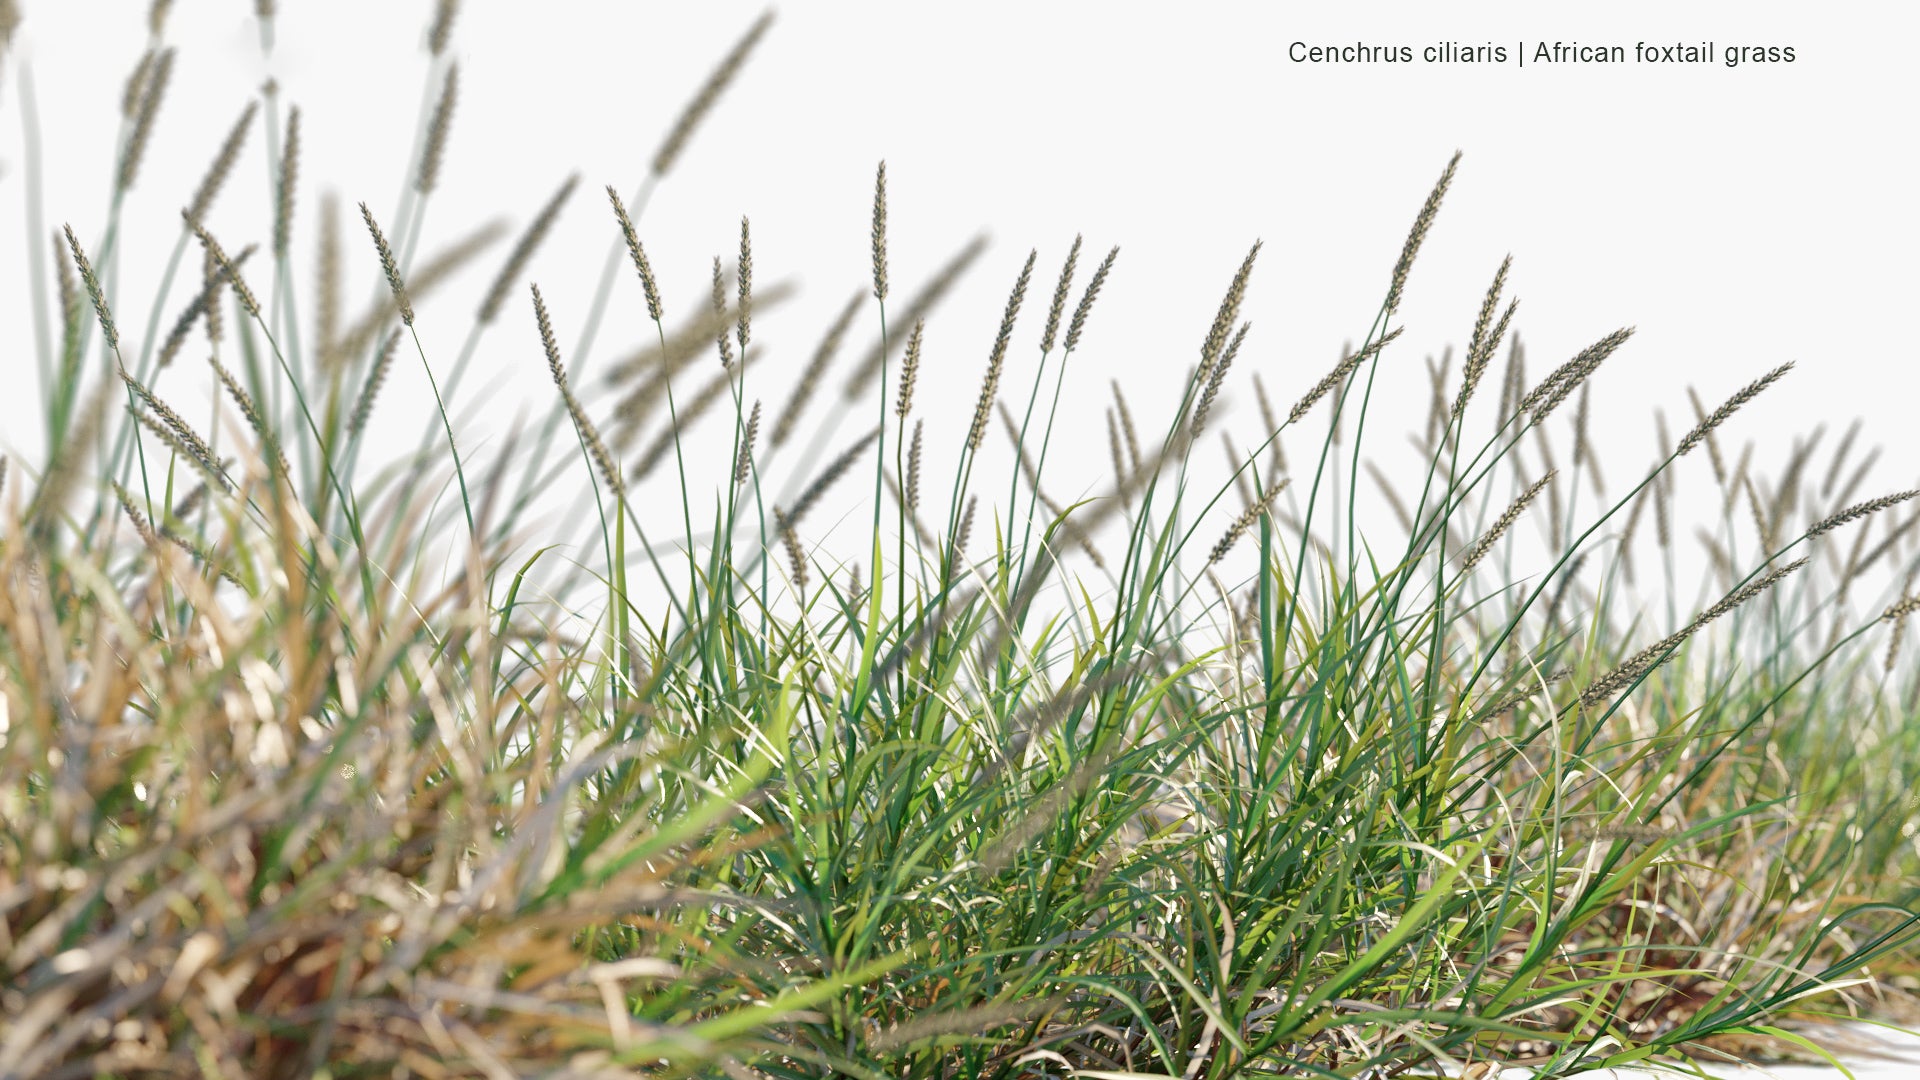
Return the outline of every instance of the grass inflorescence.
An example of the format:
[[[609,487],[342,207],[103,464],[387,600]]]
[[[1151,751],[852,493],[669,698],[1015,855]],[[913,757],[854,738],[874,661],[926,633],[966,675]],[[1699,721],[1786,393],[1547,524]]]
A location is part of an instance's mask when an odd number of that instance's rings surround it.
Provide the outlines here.
[[[1709,411],[1689,388],[1695,427],[1608,492],[1589,438],[1589,390],[1634,331],[1610,331],[1530,386],[1504,259],[1473,318],[1465,353],[1430,365],[1420,469],[1397,484],[1365,423],[1376,373],[1406,366],[1397,312],[1463,158],[1455,154],[1418,210],[1370,326],[1323,379],[1297,382],[1252,337],[1254,242],[1192,357],[1175,365],[1110,380],[1109,249],[1068,314],[1083,238],[1073,236],[1030,361],[1017,320],[1040,250],[1017,271],[971,415],[915,399],[925,352],[988,330],[942,323],[938,307],[987,248],[976,238],[918,285],[888,282],[920,228],[877,167],[863,281],[802,363],[779,369],[751,325],[790,290],[755,280],[747,217],[732,266],[654,267],[643,210],[772,23],[760,16],[666,130],[632,205],[608,184],[610,252],[578,346],[559,347],[571,300],[524,279],[581,177],[569,176],[523,228],[447,357],[437,286],[500,234],[485,224],[414,260],[455,107],[454,1],[433,6],[417,149],[390,234],[359,204],[374,250],[350,253],[329,193],[309,234],[294,222],[299,108],[267,149],[273,290],[256,296],[205,222],[259,111],[280,131],[272,91],[246,105],[182,216],[201,256],[150,299],[116,292],[123,252],[61,228],[53,335],[42,335],[47,457],[0,471],[0,1075],[912,1077],[1420,1075],[1451,1064],[1528,1061],[1545,1074],[1730,1048],[1819,1014],[1909,1015],[1920,953],[1912,763],[1920,754],[1920,686],[1901,646],[1920,574],[1917,491],[1871,492],[1850,431],[1821,464],[1816,431],[1768,476],[1736,413],[1790,371],[1782,364]],[[543,419],[499,438],[453,407],[476,341],[493,332],[549,375]],[[109,234],[126,211],[171,74],[163,1],[123,97]],[[402,337],[413,341],[436,399],[417,451],[384,463],[362,457]],[[651,323],[602,383],[575,376],[608,304]],[[1711,569],[1696,599],[1681,595],[1672,558],[1696,505]],[[309,333],[294,317],[288,268],[308,241],[319,273]],[[1357,536],[1363,469],[1399,526]],[[1074,408],[1105,379],[1106,460]],[[845,348],[860,349],[832,409],[807,410]],[[1660,575],[1633,574],[1637,522],[1651,513]],[[984,434],[996,414],[1013,444],[1002,479]],[[377,283],[364,316],[344,318],[349,278]],[[1226,408],[1250,368],[1257,418]],[[547,512],[553,491],[582,499],[585,515]],[[209,369],[171,363],[205,336]],[[498,318],[524,287],[532,322]],[[661,298],[709,293],[682,317]]]

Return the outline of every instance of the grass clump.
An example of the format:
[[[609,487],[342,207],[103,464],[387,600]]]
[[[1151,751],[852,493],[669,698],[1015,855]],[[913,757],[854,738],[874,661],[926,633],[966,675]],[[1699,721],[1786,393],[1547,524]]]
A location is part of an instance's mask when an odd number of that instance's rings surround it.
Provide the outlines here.
[[[891,313],[887,247],[913,230],[875,173],[871,274],[800,372],[770,373],[749,327],[787,291],[754,285],[747,219],[732,272],[714,260],[710,300],[671,329],[643,239],[646,201],[771,23],[757,20],[679,117],[632,201],[610,186],[609,259],[566,358],[538,284],[525,330],[556,391],[537,429],[484,445],[452,413],[468,363],[578,183],[572,176],[520,234],[450,363],[414,331],[446,317],[435,288],[498,230],[414,260],[452,110],[452,2],[429,25],[422,153],[387,233],[360,203],[386,289],[343,331],[337,202],[324,200],[319,310],[304,336],[291,299],[296,126],[269,89],[246,108],[185,220],[143,334],[113,322],[117,229],[173,53],[148,51],[127,88],[119,176],[96,272],[73,228],[62,234],[96,319],[66,274],[42,366],[48,443],[39,466],[14,468],[0,541],[0,1075],[669,1075],[906,1077],[1408,1075],[1459,1062],[1530,1061],[1547,1076],[1650,1058],[1794,1046],[1790,1022],[1851,1009],[1898,1017],[1916,970],[1915,680],[1899,649],[1917,567],[1909,491],[1859,499],[1848,434],[1816,485],[1810,436],[1773,480],[1719,443],[1783,368],[1736,392],[1612,499],[1586,442],[1588,381],[1633,332],[1614,330],[1529,387],[1503,261],[1477,314],[1458,380],[1442,364],[1405,491],[1364,451],[1375,377],[1402,346],[1394,315],[1462,158],[1454,155],[1418,212],[1371,326],[1282,418],[1257,375],[1259,429],[1225,434],[1225,475],[1194,455],[1258,348],[1244,319],[1259,243],[1234,272],[1193,366],[1138,414],[1114,383],[1108,478],[1073,475],[1059,447],[1082,434],[1059,408],[1118,247],[1076,292],[1078,236],[1057,279],[1024,405],[1003,400],[1037,248],[1017,271],[970,420],[915,412],[915,382],[940,299],[985,251],[976,241]],[[202,220],[258,109],[272,134],[271,292],[253,292]],[[360,456],[400,335],[412,338],[436,395],[416,452],[376,467]],[[1680,598],[1672,561],[1682,456],[1708,446],[1720,517],[1699,533],[1716,569],[1697,604]],[[653,338],[609,370],[610,406],[579,375],[610,304],[645,308]],[[795,434],[870,294],[878,331],[797,463]],[[202,323],[218,386],[243,423],[198,419],[169,365]],[[1649,501],[1657,517],[1663,620],[1643,603],[1632,537]],[[190,239],[214,266],[166,336],[155,333]],[[542,501],[564,480],[582,493],[590,535],[559,535]],[[1363,467],[1400,526],[1359,534]],[[843,552],[819,521],[849,504],[867,531]],[[997,411],[1013,446],[1002,488],[986,429]],[[1474,392],[1503,348],[1508,359],[1496,408]],[[1552,449],[1573,396],[1571,469]],[[757,439],[778,379],[797,387]],[[640,284],[617,291],[623,253]]]

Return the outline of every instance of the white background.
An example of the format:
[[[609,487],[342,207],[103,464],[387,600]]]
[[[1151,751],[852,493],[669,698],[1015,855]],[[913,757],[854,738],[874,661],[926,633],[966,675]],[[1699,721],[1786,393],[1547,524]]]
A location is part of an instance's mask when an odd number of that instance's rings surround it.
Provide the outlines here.
[[[1381,370],[1414,419],[1428,394],[1423,357],[1464,344],[1482,293],[1504,254],[1535,377],[1617,326],[1639,327],[1594,382],[1595,433],[1615,492],[1653,458],[1652,409],[1666,408],[1676,434],[1691,425],[1684,388],[1694,383],[1710,406],[1765,370],[1791,359],[1799,368],[1724,429],[1731,441],[1758,438],[1762,463],[1775,469],[1797,431],[1864,420],[1863,442],[1888,448],[1866,497],[1916,480],[1915,352],[1907,322],[1916,291],[1913,18],[1902,4],[1371,4],[789,3],[639,222],[674,320],[706,302],[712,256],[733,257],[742,213],[753,218],[756,283],[795,280],[800,296],[754,321],[768,354],[750,394],[776,401],[846,298],[869,281],[868,225],[875,163],[888,161],[892,298],[897,306],[978,230],[993,244],[928,327],[923,395],[941,477],[964,428],[1008,290],[1029,248],[1040,252],[1004,386],[1025,390],[1054,277],[1076,232],[1086,237],[1073,298],[1109,246],[1123,249],[1068,376],[1074,460],[1052,474],[1057,495],[1079,494],[1105,471],[1105,381],[1120,378],[1148,429],[1159,430],[1233,272],[1255,238],[1265,242],[1242,315],[1255,324],[1229,385],[1228,430],[1253,436],[1248,372],[1259,370],[1283,409],[1367,329],[1416,209],[1455,148],[1466,154],[1395,320],[1408,330]],[[762,7],[737,4],[467,2],[453,34],[463,85],[441,183],[426,217],[425,252],[496,214],[518,229],[571,169],[584,181],[533,270],[571,349],[614,229],[601,189],[612,182],[630,197],[680,106]],[[294,268],[310,273],[319,187],[336,188],[345,204],[356,309],[379,288],[377,263],[350,210],[360,199],[393,216],[429,74],[426,0],[283,0],[269,57],[246,0],[179,0],[165,39],[180,48],[171,89],[126,212],[120,323],[140,327],[184,205],[233,118],[269,75],[306,114]],[[29,63],[43,120],[47,219],[97,243],[107,217],[121,84],[146,43],[146,4],[122,0],[26,0],[0,100],[0,320],[9,377],[0,440],[38,460],[25,251],[24,202],[19,73]],[[1286,60],[1288,43],[1533,43],[1542,40],[1792,45],[1796,63],[1740,66],[1307,65]],[[461,431],[473,443],[552,394],[522,284],[483,347],[482,366],[516,380]],[[258,128],[211,221],[229,249],[271,238],[265,146]],[[421,310],[428,356],[451,358],[506,245]],[[631,271],[623,267],[613,314],[583,375],[651,334]],[[416,363],[402,364],[384,405],[394,449],[413,440],[430,404]],[[1682,502],[1713,490],[1704,454],[1682,462]],[[860,355],[879,327],[869,304],[842,358]],[[1407,427],[1384,412],[1378,449],[1390,461]]]

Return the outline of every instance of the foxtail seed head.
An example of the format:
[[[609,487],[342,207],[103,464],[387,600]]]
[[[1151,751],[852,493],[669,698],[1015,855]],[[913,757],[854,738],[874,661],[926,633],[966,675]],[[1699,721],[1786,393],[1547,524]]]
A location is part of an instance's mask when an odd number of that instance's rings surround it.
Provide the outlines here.
[[[822,339],[776,422],[770,437],[771,445],[778,447],[786,442],[809,401],[818,388],[821,378],[837,351],[864,298],[861,293],[857,292],[851,296]]]
[[[118,349],[117,331],[98,279],[87,257],[79,244],[71,226],[66,225],[64,231],[71,253],[94,308],[104,336],[110,348]]]
[[[227,136],[196,191],[188,215],[197,221],[204,217],[230,173],[258,109],[258,103],[250,101]]]
[[[886,226],[887,222],[885,161],[881,160],[877,168],[871,230],[873,293],[876,299],[884,302],[888,293]]]
[[[1001,326],[995,341],[970,430],[968,444],[970,449],[977,452],[983,440],[993,404],[997,397],[997,388],[1003,369],[1006,350],[1037,256],[1036,249],[1031,251],[1006,305]]]
[[[1040,346],[1042,354],[1050,352],[1055,341],[1065,302],[1068,294],[1082,242],[1082,236],[1076,235],[1056,287],[1045,326]]]
[[[1201,361],[1195,378],[1203,384],[1211,378],[1213,366],[1226,342],[1226,335],[1237,319],[1253,264],[1262,245],[1262,241],[1256,241],[1244,258],[1231,283],[1201,348]]]
[[[458,10],[458,0],[438,0],[434,18],[427,38],[431,55],[438,57],[445,51]]]
[[[793,522],[783,509],[777,506],[774,510],[776,523],[789,558],[793,584],[796,593],[804,594],[807,588],[808,576],[805,556],[800,544]]]
[[[1192,434],[1196,439],[1200,435],[1225,377],[1238,350],[1250,328],[1250,322],[1244,322],[1241,326],[1214,366],[1201,398],[1196,407],[1192,424]]]
[[[956,559],[964,554],[973,524],[978,499],[977,495],[970,495],[958,528],[955,538],[953,551]]]
[[[1072,316],[1065,342],[1065,349],[1070,352],[1076,348],[1092,305],[1117,256],[1119,248],[1116,244],[1109,252],[1097,268]]]
[[[828,490],[848,471],[861,455],[880,435],[880,430],[875,428],[853,443],[828,465],[808,486],[794,502],[788,512],[790,519],[797,524]]]
[[[1250,506],[1234,521],[1225,534],[1210,551],[1207,564],[1212,565],[1222,560],[1244,533],[1256,523],[1260,517],[1268,512],[1277,496],[1287,485],[1289,481],[1283,479],[1267,488],[1266,493],[1258,502]]]
[[[653,159],[651,170],[656,176],[664,176],[669,172],[695,129],[736,75],[755,46],[770,26],[774,16],[772,10],[762,14],[723,59],[683,110]]]
[[[1337,387],[1360,365],[1398,337],[1404,328],[1397,327],[1369,345],[1345,358],[1304,396],[1289,413],[1288,424],[1296,423],[1307,414],[1318,400]]]
[[[383,270],[398,306],[403,323],[411,329],[414,322],[414,314],[396,261],[385,237],[366,203],[362,201],[360,208],[377,250]]]
[[[276,197],[273,249],[277,259],[289,251],[300,151],[300,108],[296,105],[290,107],[281,157],[281,167],[275,191]]]
[[[1604,360],[1634,333],[1634,328],[1628,327],[1612,332],[1584,350],[1557,373],[1558,379],[1549,378],[1550,387],[1544,399],[1534,411],[1533,420],[1536,425],[1543,423],[1547,416],[1590,376]]]
[[[924,420],[917,420],[909,450],[907,475],[905,487],[905,500],[909,512],[917,512],[919,501],[919,486]]]
[[[911,299],[897,321],[903,325],[925,317],[944,297],[958,279],[987,246],[986,237],[982,235],[975,237],[958,253]],[[842,386],[843,399],[850,401],[857,399],[879,373],[885,353],[897,347],[898,337],[894,336],[889,340],[877,340]]]
[[[924,327],[924,320],[918,320],[909,339],[902,369],[895,415],[902,420],[909,414],[921,357],[921,350]]]
[[[1404,287],[1419,248],[1435,217],[1453,177],[1462,153],[1456,150],[1417,216],[1403,247],[1403,251],[1394,269],[1385,309],[1390,316],[1396,311],[1404,291]]]
[[[509,257],[492,284],[477,313],[479,323],[490,323],[497,315],[506,295],[551,228],[560,210],[570,196],[579,179],[579,173],[573,173],[558,189],[523,233]]]
[[[1711,432],[1740,408],[1793,368],[1794,364],[1789,362],[1776,368],[1738,391],[1710,415],[1703,418],[1681,441],[1676,451],[1677,455],[1684,455],[1708,437]]]
[[[726,310],[726,293],[722,259],[716,255],[713,260],[712,292],[711,297],[713,310],[716,317],[724,318]],[[726,327],[722,325],[718,331],[716,340],[719,355],[723,369],[730,369],[733,358]]]
[[[155,50],[149,48],[143,54],[123,85],[121,112],[123,119],[131,119],[140,103],[157,54]]]
[[[649,262],[630,217],[617,191],[611,184],[606,189],[631,257],[642,282],[650,318],[657,323],[662,319],[662,308],[658,286]]]
[[[436,186],[438,174],[444,155],[453,112],[457,101],[459,69],[457,63],[449,65],[443,83],[442,91],[431,119],[414,185],[415,190],[423,194],[430,193]]]
[[[1488,333],[1492,312],[1497,306],[1512,259],[1510,254],[1503,261],[1485,297],[1474,328],[1464,362],[1462,384],[1451,411],[1451,419],[1457,422],[1462,415],[1502,338],[1518,301],[1511,301],[1492,333]]]
[[[1468,572],[1491,551],[1493,547],[1518,518],[1528,505],[1557,474],[1557,470],[1551,470],[1527,488],[1496,521],[1489,531],[1468,552],[1462,562],[1461,574]]]
[[[359,436],[364,429],[390,367],[401,332],[397,329],[390,332],[369,371],[349,422],[348,431],[350,436]]]
[[[1137,433],[1130,410],[1123,392],[1117,379],[1109,379],[1117,414],[1127,450],[1130,464],[1128,475],[1138,474],[1142,466],[1142,461]]]
[[[756,400],[742,436],[735,464],[734,479],[735,484],[744,483],[750,472],[753,460],[752,449],[759,427],[762,409],[760,400]]]
[[[617,502],[624,504],[626,500],[626,489],[617,463],[581,404],[570,388],[545,305],[537,284],[530,285],[537,324],[551,375],[562,397],[562,401],[584,445],[607,486]]]
[[[261,310],[256,298],[239,273],[236,263],[229,259],[219,244],[198,220],[193,218],[183,209],[183,216],[200,241],[204,248],[216,261],[244,308],[252,318],[259,319]]]
[[[169,48],[161,51],[149,69],[143,82],[140,101],[133,120],[134,126],[121,159],[117,180],[117,190],[124,191],[130,189],[134,184],[142,158],[169,81],[175,53],[175,49]]]
[[[1823,534],[1850,522],[1877,512],[1920,495],[1920,490],[1909,490],[1856,504],[1834,514],[1809,528],[1806,535],[1812,537]]]
[[[736,331],[738,344],[744,356],[750,340],[752,301],[752,264],[749,225],[748,217],[742,216],[740,242],[736,273],[737,283],[738,311]]]

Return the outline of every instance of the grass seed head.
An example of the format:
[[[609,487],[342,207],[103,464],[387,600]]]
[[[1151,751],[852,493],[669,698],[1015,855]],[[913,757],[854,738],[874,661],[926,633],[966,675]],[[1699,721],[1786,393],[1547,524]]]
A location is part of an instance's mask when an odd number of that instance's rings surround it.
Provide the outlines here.
[[[1007,303],[1000,328],[993,346],[969,434],[968,447],[976,453],[981,446],[993,405],[997,398],[997,389],[1003,369],[1006,352],[1011,335],[1037,255],[1037,249],[1030,252]]]
[[[181,311],[165,341],[159,348],[159,367],[169,367],[186,342],[186,336],[204,314],[207,319],[207,340],[219,339],[219,296],[222,284],[227,284],[227,274],[210,255],[206,260],[213,264],[213,273],[204,277],[198,293]],[[249,243],[234,261],[234,265],[245,265],[256,250]]]
[[[1451,409],[1451,417],[1456,423],[1463,414],[1505,332],[1518,301],[1511,301],[1495,327],[1489,332],[1492,313],[1497,307],[1512,260],[1509,254],[1498,269],[1477,317],[1464,362],[1461,387]]]
[[[1907,620],[1904,614],[1894,617],[1894,626],[1889,636],[1888,645],[1883,662],[1882,668],[1884,673],[1891,673],[1898,659]]]
[[[57,293],[63,331],[70,334],[76,328],[81,311],[78,295],[78,286],[68,252],[61,231],[51,233],[54,257],[53,262],[57,272]]]
[[[276,258],[284,257],[289,250],[293,219],[300,151],[300,108],[296,105],[290,108],[281,157],[281,167],[275,191],[276,195],[273,248]]]
[[[290,467],[274,431],[268,424],[252,396],[217,358],[210,356],[209,363],[221,383],[260,442],[268,462],[268,467],[276,469],[279,475],[291,475]]]
[[[429,53],[437,58],[445,52],[459,8],[458,0],[438,0],[433,21],[428,36]]]
[[[1881,617],[1883,621],[1891,621],[1899,619],[1920,609],[1920,595],[1909,595],[1887,608]]]
[[[661,431],[643,454],[635,470],[636,476],[646,476],[665,459],[667,453],[678,451],[680,432],[691,429],[701,417],[729,398],[735,387],[736,375],[728,369],[715,373],[691,398],[677,408],[673,424]],[[762,355],[761,350],[755,349],[741,356],[740,364],[742,372]],[[638,425],[629,423],[622,433],[623,445],[638,436]],[[630,416],[622,415],[622,421],[630,421]]]
[[[906,484],[904,500],[910,512],[917,512],[919,506],[921,461],[924,419],[916,421],[908,455]]]
[[[1709,430],[1703,439],[1708,448],[1711,466],[1716,483],[1724,487],[1727,481],[1727,475],[1724,458],[1717,438]],[[1695,414],[1697,424],[1704,424],[1709,417],[1694,386],[1689,385],[1688,390],[1689,402]]]
[[[531,284],[530,288],[537,325],[551,376],[577,432],[605,483],[617,502],[625,504],[626,490],[618,463],[570,387],[547,310],[537,284]]]
[[[1077,347],[1093,303],[1116,258],[1119,249],[1116,244],[1098,266],[1072,316],[1065,342],[1065,348],[1069,353]]]
[[[836,354],[865,296],[857,291],[850,297],[823,337],[776,422],[770,437],[771,445],[778,447],[787,441],[811,398],[817,390],[826,369]]]
[[[852,466],[881,433],[877,428],[868,432],[849,446],[822,470],[792,504],[788,511],[789,519],[796,524],[803,519],[806,514]]]
[[[796,593],[804,596],[808,582],[807,561],[796,531],[794,522],[782,508],[776,506],[774,510],[777,527],[789,559],[792,581]]]
[[[1054,344],[1082,244],[1082,237],[1077,234],[1064,265],[1053,296],[1040,345],[1041,353],[1050,353]]]
[[[1387,314],[1392,315],[1398,308],[1410,270],[1419,249],[1436,216],[1442,200],[1454,176],[1462,152],[1456,151],[1445,168],[1418,215],[1403,246],[1403,250],[1393,272],[1386,307]]]
[[[973,525],[978,499],[978,495],[970,495],[962,516],[955,538],[953,551],[956,559],[963,555],[968,542]]]
[[[663,312],[658,286],[649,261],[626,208],[617,191],[611,184],[606,189],[631,258],[642,283],[650,319],[657,323],[661,321]]]
[[[748,217],[743,216],[741,220],[740,244],[736,268],[738,310],[736,331],[738,344],[744,355],[750,340],[752,304],[752,265],[749,223]]]
[[[760,16],[723,59],[679,115],[669,133],[655,154],[651,167],[653,174],[664,177],[678,159],[693,132],[710,111],[722,93],[734,79],[750,54],[772,23],[775,13],[770,9]]]
[[[1516,412],[1515,406],[1520,398],[1525,379],[1525,351],[1517,332],[1510,342],[1507,362],[1503,372],[1501,400],[1496,418],[1504,425]]]
[[[579,174],[574,172],[555,192],[523,233],[490,287],[477,313],[477,319],[481,324],[489,323],[497,316],[506,295],[552,228],[553,224],[578,182]]]
[[[1121,431],[1125,441],[1130,465],[1128,475],[1136,474],[1140,471],[1142,462],[1138,438],[1132,415],[1121,387],[1116,379],[1109,379],[1114,401],[1115,410],[1120,422]]]
[[[1203,384],[1211,378],[1213,366],[1226,342],[1228,333],[1237,319],[1254,262],[1262,245],[1261,241],[1255,241],[1237,271],[1216,313],[1216,317],[1201,347],[1201,361],[1195,376],[1198,383]]]
[[[943,299],[960,277],[987,247],[985,236],[976,236],[940,270],[908,303],[899,321],[903,324],[913,322],[925,317]],[[876,341],[844,384],[842,392],[844,400],[856,400],[880,372],[883,356],[898,345],[898,336],[889,341]]]
[[[223,310],[219,298],[219,286],[224,282],[224,273],[210,251],[203,251],[203,288],[209,297],[204,309],[207,340],[216,346],[223,340]]]
[[[64,231],[72,257],[94,308],[105,339],[110,348],[118,350],[117,330],[97,276],[70,225],[66,225]]]
[[[750,472],[753,460],[752,451],[760,423],[762,409],[760,400],[756,400],[742,435],[734,471],[734,484],[745,483]]]
[[[223,275],[230,284],[243,307],[252,318],[260,319],[261,310],[256,298],[239,273],[237,264],[230,260],[217,241],[198,220],[191,217],[183,210],[183,216],[196,234],[206,251],[218,263]]]
[[[1470,549],[1462,560],[1461,573],[1465,574],[1487,555],[1499,540],[1518,519],[1532,500],[1544,489],[1558,472],[1551,469],[1531,485],[1507,508],[1483,537]]]
[[[871,240],[873,294],[877,300],[884,302],[887,295],[887,254],[886,231],[887,218],[886,197],[886,165],[883,159],[877,167],[872,217]]]
[[[250,101],[228,134],[215,158],[197,188],[188,212],[192,220],[203,220],[231,171],[245,140],[258,109],[258,102]]]
[[[903,421],[910,411],[920,362],[924,325],[923,319],[916,322],[908,343],[902,368],[895,413]]]
[[[135,112],[132,131],[125,146],[119,165],[117,177],[117,190],[123,192],[130,189],[136,180],[141,162],[169,82],[176,50],[169,48],[161,51],[143,80],[139,105]]]
[[[1853,505],[1826,518],[1809,528],[1806,535],[1810,537],[1818,536],[1844,525],[1920,495],[1920,490],[1908,490]]]
[[[1634,333],[1634,328],[1628,327],[1612,332],[1584,350],[1560,369],[1543,384],[1544,398],[1534,410],[1533,420],[1536,425],[1541,424],[1575,389],[1579,388],[1598,366]],[[1529,407],[1530,403],[1523,400],[1522,411]]]
[[[1252,378],[1258,409],[1261,417],[1265,439],[1269,446],[1268,472],[1275,477],[1285,470],[1285,459],[1280,436],[1281,425],[1259,373],[1255,372]]]
[[[1340,385],[1355,370],[1370,357],[1375,355],[1400,335],[1404,328],[1396,327],[1377,340],[1345,358],[1298,401],[1289,414],[1288,424],[1296,423],[1304,417],[1320,399]]]
[[[1195,409],[1192,425],[1192,434],[1197,439],[1200,434],[1234,358],[1250,328],[1250,321],[1242,324],[1214,366],[1201,398]]]
[[[1702,418],[1695,427],[1681,441],[1677,449],[1677,455],[1684,455],[1709,437],[1715,428],[1793,368],[1794,364],[1789,362],[1778,367],[1739,390],[1711,414]]]
[[[1208,554],[1207,565],[1211,566],[1221,561],[1244,534],[1265,514],[1270,510],[1275,499],[1287,485],[1287,481],[1283,480],[1268,487],[1265,493],[1258,502],[1248,507],[1233,523]]]
[[[458,93],[459,69],[457,63],[449,65],[443,83],[442,90],[430,122],[414,184],[415,190],[423,194],[429,193],[434,190],[444,155]]]
[[[157,56],[157,51],[149,47],[143,54],[129,75],[123,86],[121,105],[121,114],[124,119],[132,119],[144,93],[146,81],[150,74]]]
[[[414,314],[399,269],[388,242],[366,203],[362,201],[360,208],[366,225],[376,246],[383,270],[389,284],[404,324],[411,328],[414,322]]]
[[[1847,459],[1863,423],[1861,419],[1856,418],[1849,426],[1835,452],[1824,480],[1821,486],[1822,499],[1831,496],[1837,477]]]
[[[1801,568],[1808,560],[1803,558],[1786,566],[1777,568],[1759,580],[1747,584],[1724,598],[1679,631],[1635,654],[1593,682],[1580,696],[1580,705],[1590,707],[1604,700],[1656,667],[1682,643],[1714,620],[1766,591],[1783,578]]]
[[[344,288],[344,264],[342,252],[342,233],[338,198],[331,190],[322,194],[320,231],[316,261],[316,295],[315,313],[317,348],[324,364],[331,366],[345,359],[340,350],[341,298]]]
[[[716,255],[713,259],[713,269],[711,299],[713,312],[717,318],[724,320],[727,311],[726,300],[726,287],[722,259]],[[719,328],[716,337],[717,348],[723,369],[730,369],[733,359],[732,351],[725,325]]]
[[[221,473],[208,443],[174,410],[122,367],[118,371],[119,376],[135,397],[171,434],[188,457],[205,470],[216,475]]]
[[[357,437],[363,432],[381,388],[390,369],[401,332],[397,329],[389,333],[370,368],[349,420],[348,431],[350,436]]]

